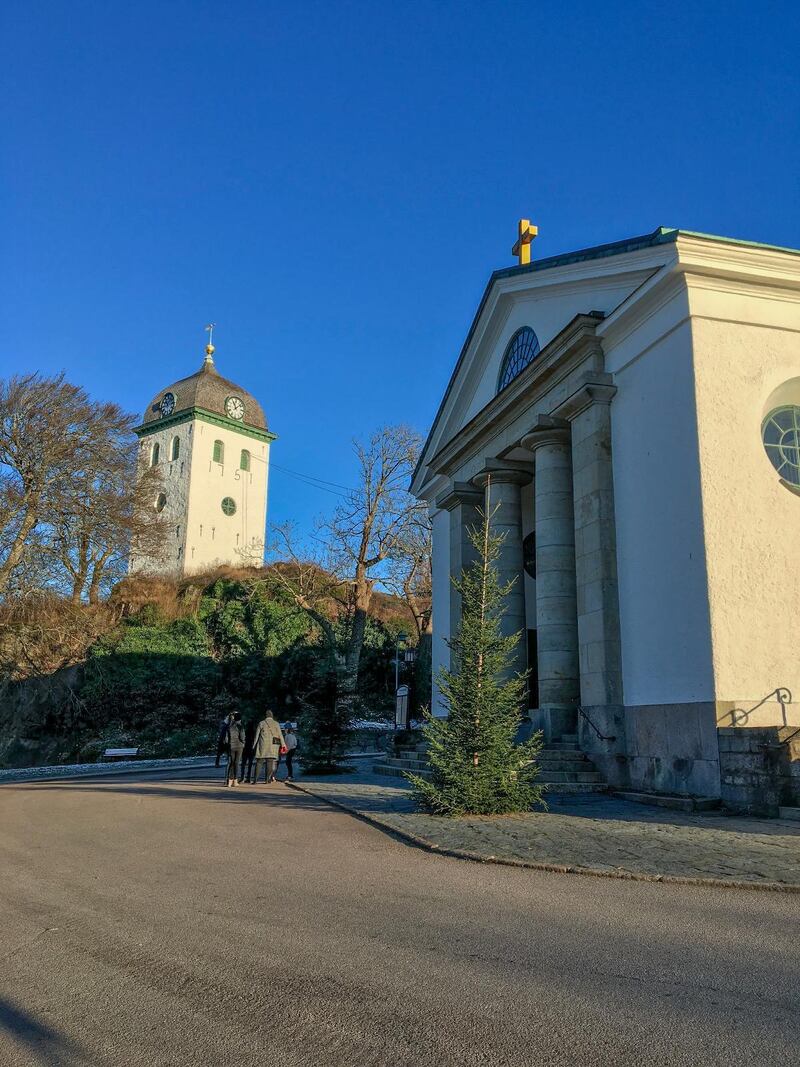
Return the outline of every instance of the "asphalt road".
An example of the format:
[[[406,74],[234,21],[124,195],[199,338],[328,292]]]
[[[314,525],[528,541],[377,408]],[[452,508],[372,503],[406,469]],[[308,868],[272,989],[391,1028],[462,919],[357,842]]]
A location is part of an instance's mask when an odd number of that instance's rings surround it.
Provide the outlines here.
[[[787,1064],[800,1062],[800,964],[797,938],[800,897],[775,893],[665,886],[479,865],[420,852],[333,808],[282,786],[224,790],[205,771],[179,774],[0,786],[0,1065],[279,1065],[283,1067],[418,1067],[456,1065]]]

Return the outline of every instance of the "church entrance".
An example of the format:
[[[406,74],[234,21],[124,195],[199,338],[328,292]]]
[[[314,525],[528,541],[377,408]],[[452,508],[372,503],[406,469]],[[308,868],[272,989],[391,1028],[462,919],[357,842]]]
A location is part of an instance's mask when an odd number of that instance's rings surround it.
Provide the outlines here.
[[[539,686],[538,663],[538,642],[536,629],[527,629],[528,693],[528,709],[535,709],[539,707]]]

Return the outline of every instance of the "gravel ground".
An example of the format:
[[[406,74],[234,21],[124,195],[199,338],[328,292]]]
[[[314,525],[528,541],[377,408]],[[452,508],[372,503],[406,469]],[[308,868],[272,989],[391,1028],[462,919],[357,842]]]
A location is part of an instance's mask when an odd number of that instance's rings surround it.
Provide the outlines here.
[[[710,814],[682,814],[600,795],[548,797],[549,811],[509,817],[443,819],[416,811],[408,788],[397,779],[376,775],[365,769],[356,774],[332,778],[302,778],[297,786],[435,849],[469,854],[471,858],[616,875],[718,882],[800,890],[800,824],[779,820],[765,820]]]
[[[796,949],[797,898],[788,894],[747,892],[580,877],[458,861],[410,847],[323,802],[283,786],[225,789],[214,769],[80,781],[15,784],[0,787],[0,912],[4,917],[0,975],[0,1063],[5,1067],[223,1067],[257,1067],[275,1061],[286,1067],[506,1067],[782,1065],[796,1062],[800,1028],[800,963]]]

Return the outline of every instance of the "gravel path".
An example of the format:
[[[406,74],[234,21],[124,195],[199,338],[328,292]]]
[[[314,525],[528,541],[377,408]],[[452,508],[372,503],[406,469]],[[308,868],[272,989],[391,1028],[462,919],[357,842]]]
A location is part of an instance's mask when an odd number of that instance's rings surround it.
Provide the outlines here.
[[[339,805],[428,847],[478,859],[625,877],[662,878],[800,891],[800,825],[780,820],[764,820],[709,814],[684,814],[598,795],[548,798],[549,811],[509,817],[444,819],[416,812],[409,790],[397,779],[378,776],[365,769],[356,774],[319,779],[303,778],[296,785],[320,798]]]

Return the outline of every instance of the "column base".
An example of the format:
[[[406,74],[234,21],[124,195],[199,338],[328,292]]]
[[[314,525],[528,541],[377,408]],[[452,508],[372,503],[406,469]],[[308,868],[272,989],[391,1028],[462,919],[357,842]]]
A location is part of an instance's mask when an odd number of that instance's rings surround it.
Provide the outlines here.
[[[571,735],[577,734],[577,727],[578,715],[576,707],[569,705],[547,704],[535,709],[529,709],[529,715],[531,726],[531,732],[542,731],[545,742],[560,740],[564,734]]]

